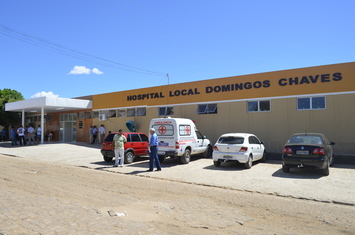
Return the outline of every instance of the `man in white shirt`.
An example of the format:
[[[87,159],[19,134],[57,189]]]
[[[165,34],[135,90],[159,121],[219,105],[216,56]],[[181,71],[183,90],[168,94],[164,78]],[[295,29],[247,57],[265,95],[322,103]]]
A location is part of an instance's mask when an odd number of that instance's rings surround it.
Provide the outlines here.
[[[99,129],[99,143],[102,143],[103,139],[104,141],[105,135],[105,129],[103,125],[101,125]]]
[[[25,130],[22,125],[17,129],[17,133],[19,137],[20,143],[20,145],[25,145]]]

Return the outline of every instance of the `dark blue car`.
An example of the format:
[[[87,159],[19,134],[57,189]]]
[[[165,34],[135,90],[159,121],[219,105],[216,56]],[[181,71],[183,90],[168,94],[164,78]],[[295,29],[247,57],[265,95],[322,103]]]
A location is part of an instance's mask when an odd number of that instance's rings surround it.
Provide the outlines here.
[[[324,176],[329,176],[329,167],[333,164],[334,160],[333,151],[332,145],[336,144],[333,142],[329,142],[325,135],[321,133],[298,133],[293,135],[292,135],[285,145],[283,149],[282,160],[282,166],[283,172],[289,172],[291,168],[317,168],[322,170]]]

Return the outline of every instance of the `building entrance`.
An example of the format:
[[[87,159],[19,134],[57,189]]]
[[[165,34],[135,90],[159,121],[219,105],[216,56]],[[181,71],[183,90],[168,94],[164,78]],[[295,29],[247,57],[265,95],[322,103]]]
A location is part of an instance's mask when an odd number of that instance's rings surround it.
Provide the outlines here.
[[[62,142],[71,142],[76,141],[76,115],[75,113],[73,114],[61,114],[60,117],[60,124],[59,141]]]

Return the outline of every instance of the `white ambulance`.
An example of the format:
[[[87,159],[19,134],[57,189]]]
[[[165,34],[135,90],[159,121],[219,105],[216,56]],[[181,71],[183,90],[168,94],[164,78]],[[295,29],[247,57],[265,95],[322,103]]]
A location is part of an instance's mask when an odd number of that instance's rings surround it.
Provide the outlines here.
[[[150,124],[150,128],[154,128],[158,137],[158,152],[159,158],[162,162],[168,156],[172,158],[176,157],[180,157],[181,162],[185,164],[190,162],[191,155],[200,154],[204,154],[204,156],[210,158],[213,150],[210,140],[201,134],[197,129],[193,121],[189,119],[183,118],[175,118],[168,117],[164,118],[156,118],[151,120]]]

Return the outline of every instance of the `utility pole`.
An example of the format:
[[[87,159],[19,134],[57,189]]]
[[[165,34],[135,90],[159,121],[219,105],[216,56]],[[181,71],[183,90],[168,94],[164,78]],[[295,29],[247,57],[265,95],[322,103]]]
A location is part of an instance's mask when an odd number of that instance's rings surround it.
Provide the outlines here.
[[[170,84],[169,78],[169,74],[167,72],[168,85]]]

